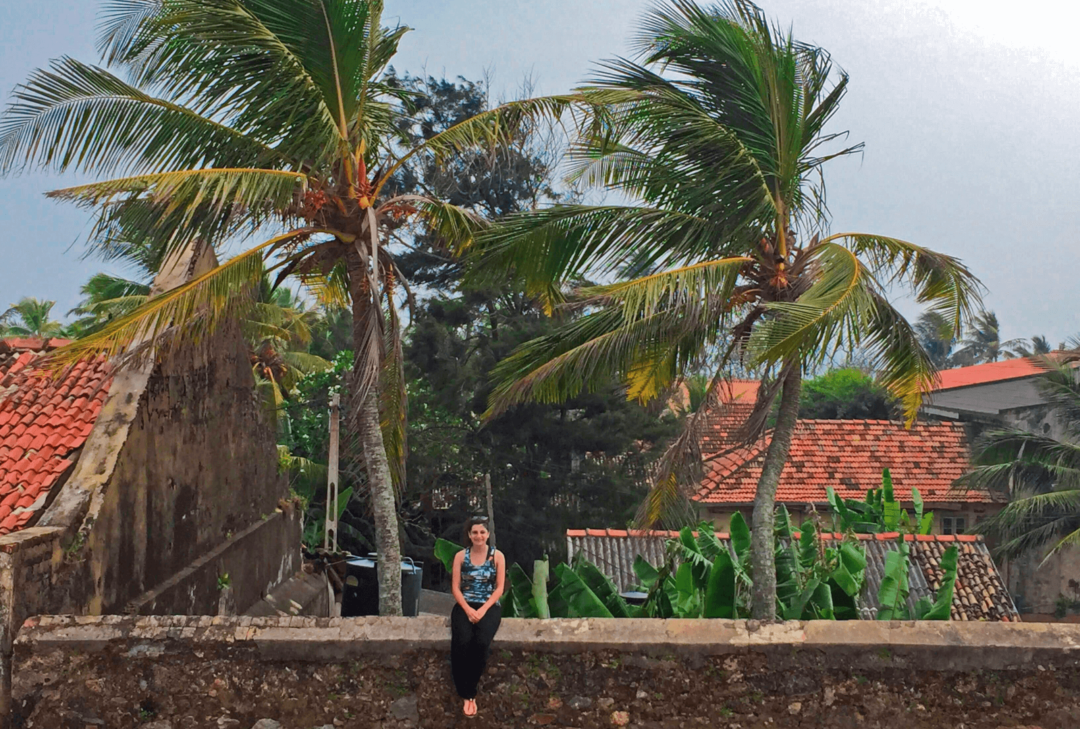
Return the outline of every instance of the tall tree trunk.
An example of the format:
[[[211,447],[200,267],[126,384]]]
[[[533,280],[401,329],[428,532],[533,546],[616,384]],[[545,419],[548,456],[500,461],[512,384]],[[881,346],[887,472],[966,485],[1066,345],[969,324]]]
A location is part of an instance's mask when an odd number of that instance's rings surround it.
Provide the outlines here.
[[[401,551],[394,490],[380,424],[377,381],[360,403],[352,401],[350,417],[353,432],[362,444],[375,525],[375,536],[378,555],[379,603],[379,614],[400,616],[402,612],[401,579]],[[365,365],[364,357],[368,356],[361,344],[367,340],[367,328],[373,324],[367,308],[374,305],[367,286],[367,271],[360,256],[351,250],[348,258],[353,314],[353,340],[356,353],[353,376],[355,382],[358,378],[358,373]]]
[[[751,615],[754,619],[773,621],[776,617],[776,584],[774,542],[775,501],[778,484],[788,457],[797,419],[801,385],[801,364],[799,360],[785,362],[779,413],[766,454],[756,492],[752,522],[751,560],[753,573],[753,586]]]

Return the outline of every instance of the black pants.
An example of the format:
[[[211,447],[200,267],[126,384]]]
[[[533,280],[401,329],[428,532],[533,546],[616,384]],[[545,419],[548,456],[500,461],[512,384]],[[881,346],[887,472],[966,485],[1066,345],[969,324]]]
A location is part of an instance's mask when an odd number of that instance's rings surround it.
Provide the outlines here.
[[[471,623],[460,605],[455,604],[451,614],[451,664],[455,688],[462,699],[472,699],[476,697],[478,683],[485,669],[492,641],[501,623],[501,606],[497,603],[491,606],[480,621],[475,624]],[[478,609],[482,604],[470,604],[474,609]]]

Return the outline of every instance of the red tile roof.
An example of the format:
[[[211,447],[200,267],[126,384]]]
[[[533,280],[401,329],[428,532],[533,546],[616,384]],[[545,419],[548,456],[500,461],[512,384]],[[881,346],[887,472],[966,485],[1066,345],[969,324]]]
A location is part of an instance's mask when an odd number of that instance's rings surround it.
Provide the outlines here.
[[[995,362],[939,371],[934,390],[944,390],[1007,380],[1029,377],[1045,373],[1045,368],[1040,367],[1034,358],[1017,358],[999,362]]]
[[[74,462],[73,454],[83,445],[99,413],[111,382],[108,365],[103,361],[80,362],[55,378],[37,368],[37,360],[46,352],[67,343],[63,340],[8,339],[0,342],[0,536],[30,525],[47,501],[55,486]]]
[[[750,416],[757,398],[760,382],[749,380],[735,380],[721,385],[720,404],[713,407],[707,415],[707,423],[700,445],[702,454],[714,454],[720,451],[729,449],[734,443],[735,434]]]
[[[960,496],[951,492],[952,483],[965,472],[969,463],[968,440],[963,426],[954,422],[920,422],[907,429],[900,422],[873,420],[800,420],[797,424],[787,464],[782,474],[776,497],[780,503],[827,503],[826,487],[830,486],[843,498],[863,498],[867,489],[880,487],[882,469],[891,469],[897,498],[910,502],[912,487],[917,487],[925,502],[989,502],[992,498],[982,492]],[[752,504],[769,439],[767,435],[752,445],[728,450],[706,458],[706,475],[694,500],[705,503]]]

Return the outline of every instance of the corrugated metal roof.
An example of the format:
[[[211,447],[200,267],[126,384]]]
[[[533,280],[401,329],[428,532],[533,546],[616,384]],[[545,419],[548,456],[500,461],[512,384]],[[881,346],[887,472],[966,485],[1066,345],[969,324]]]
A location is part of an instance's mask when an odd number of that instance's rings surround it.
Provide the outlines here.
[[[954,545],[959,547],[958,572],[952,608],[952,619],[960,620],[1019,621],[1019,615],[1003,581],[981,537],[940,535],[914,537],[909,534],[906,538],[910,546],[908,611],[914,616],[916,602],[924,595],[932,598],[941,583],[940,560],[947,548]],[[567,530],[568,559],[581,554],[600,568],[622,592],[638,586],[638,580],[632,568],[638,554],[655,567],[663,565],[667,541],[677,536],[677,532],[603,529]],[[866,549],[867,563],[864,592],[859,601],[859,611],[862,619],[875,619],[877,614],[876,596],[882,583],[886,554],[898,549],[898,534],[884,535],[856,535]],[[730,534],[717,532],[716,537],[730,546]],[[825,540],[842,538],[842,535],[823,534]]]

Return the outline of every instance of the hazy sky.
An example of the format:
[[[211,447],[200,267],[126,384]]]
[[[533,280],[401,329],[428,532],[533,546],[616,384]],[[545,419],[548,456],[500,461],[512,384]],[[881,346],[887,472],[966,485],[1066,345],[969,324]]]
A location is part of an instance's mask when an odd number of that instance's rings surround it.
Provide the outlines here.
[[[1075,12],[1060,2],[1030,0],[1022,6],[959,0],[774,0],[762,3],[769,15],[794,29],[797,38],[823,46],[851,76],[849,93],[833,127],[866,144],[865,155],[832,163],[825,169],[834,229],[890,234],[961,257],[988,286],[987,305],[998,313],[1006,337],[1046,334],[1053,343],[1080,332],[1080,312],[1073,299],[1080,252],[1075,232],[1080,184],[1080,56],[1075,51]],[[592,62],[626,52],[626,41],[648,0],[387,0],[387,17],[416,29],[405,37],[395,65],[400,71],[478,78],[486,69],[494,73],[495,89],[511,92],[525,74],[534,76],[542,93],[563,92],[589,75]],[[102,264],[81,259],[77,242],[86,229],[86,214],[42,197],[43,191],[74,183],[76,179],[35,173],[0,180],[0,308],[23,296],[56,299],[59,314],[77,302],[79,285]],[[32,70],[63,54],[94,62],[95,0],[5,1],[0,29],[0,103],[6,105],[10,90]]]

